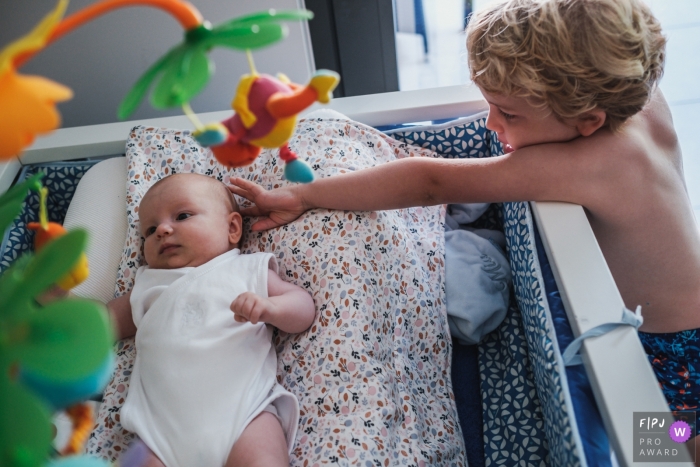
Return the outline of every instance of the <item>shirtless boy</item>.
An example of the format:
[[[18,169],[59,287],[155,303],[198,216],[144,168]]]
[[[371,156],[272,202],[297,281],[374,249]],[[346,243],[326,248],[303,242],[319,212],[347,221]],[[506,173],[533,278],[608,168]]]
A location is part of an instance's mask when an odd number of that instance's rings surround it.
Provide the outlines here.
[[[287,187],[269,192],[243,179],[233,179],[230,190],[256,204],[242,214],[265,216],[253,225],[254,230],[268,229],[294,220],[308,209],[379,210],[449,203],[523,201],[560,201],[583,205],[627,308],[641,305],[644,322],[639,334],[671,410],[697,410],[700,397],[700,297],[700,237],[684,181],[681,153],[668,105],[656,85],[663,72],[665,40],[658,22],[640,0],[512,0],[492,6],[472,16],[466,33],[471,76],[490,106],[486,126],[495,132],[507,151],[503,156],[484,159],[407,158],[365,170],[320,180],[308,185]]]

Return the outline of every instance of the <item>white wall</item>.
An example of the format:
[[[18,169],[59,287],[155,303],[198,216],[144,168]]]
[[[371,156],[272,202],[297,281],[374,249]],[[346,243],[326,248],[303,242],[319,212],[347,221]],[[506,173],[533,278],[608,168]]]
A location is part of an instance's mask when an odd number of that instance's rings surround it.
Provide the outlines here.
[[[472,9],[473,11],[477,11],[482,8],[489,4],[494,3],[497,1],[503,1],[501,0],[472,0]]]
[[[82,27],[54,43],[21,68],[21,73],[42,75],[72,88],[75,94],[72,100],[59,105],[64,127],[116,122],[116,110],[122,99],[144,71],[184,37],[182,28],[171,16],[162,11],[148,7],[129,7],[107,14]],[[288,23],[290,33],[286,40],[254,53],[256,67],[261,72],[271,73],[284,72],[294,81],[304,83],[313,71],[313,60],[306,25],[302,23]],[[216,66],[216,71],[207,88],[191,102],[195,112],[210,112],[230,109],[230,102],[240,75],[249,71],[245,54],[229,49],[218,49],[209,54]],[[56,4],[58,0],[0,0],[0,48],[28,32]],[[205,18],[215,25],[231,18],[267,8],[290,9],[303,8],[303,0],[190,0]],[[181,110],[157,111],[145,101],[130,119],[139,119],[182,114]],[[67,15],[95,2],[97,0],[70,0]]]

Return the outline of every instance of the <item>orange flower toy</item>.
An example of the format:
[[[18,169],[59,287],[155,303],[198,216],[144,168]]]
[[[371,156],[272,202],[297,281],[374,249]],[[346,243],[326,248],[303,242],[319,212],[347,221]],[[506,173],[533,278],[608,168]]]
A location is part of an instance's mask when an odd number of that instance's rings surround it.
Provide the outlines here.
[[[0,120],[0,160],[8,159],[21,153],[23,149],[31,144],[37,135],[52,131],[60,125],[60,116],[55,107],[55,103],[71,99],[72,91],[66,87],[43,77],[17,74],[14,61],[22,55],[36,52],[45,46],[52,31],[63,15],[67,5],[67,0],[61,0],[55,9],[44,18],[30,33],[9,45],[0,51]]]

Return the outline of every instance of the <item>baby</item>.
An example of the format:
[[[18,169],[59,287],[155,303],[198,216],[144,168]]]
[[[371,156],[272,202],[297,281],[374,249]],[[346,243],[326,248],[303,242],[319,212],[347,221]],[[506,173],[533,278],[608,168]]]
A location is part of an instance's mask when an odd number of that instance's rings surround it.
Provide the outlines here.
[[[142,441],[122,457],[121,465],[184,467],[246,466],[250,465],[288,466],[300,412],[296,398],[276,383],[277,363],[270,324],[287,333],[300,333],[310,326],[315,316],[314,302],[306,291],[279,278],[274,256],[269,253],[241,254],[238,248],[242,233],[242,220],[236,204],[225,185],[212,178],[196,174],[177,174],[158,181],[144,196],[138,210],[146,264],[137,271],[133,291],[107,304],[122,338],[135,334],[137,353],[127,397],[121,412],[122,426],[138,435]]]

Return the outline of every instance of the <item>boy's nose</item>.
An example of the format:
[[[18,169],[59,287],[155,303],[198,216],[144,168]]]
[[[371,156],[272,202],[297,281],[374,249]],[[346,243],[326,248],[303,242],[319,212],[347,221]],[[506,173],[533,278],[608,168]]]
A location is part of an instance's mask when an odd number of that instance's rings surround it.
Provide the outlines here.
[[[495,111],[491,109],[488,114],[485,125],[487,129],[500,133],[504,130],[498,119]]]

